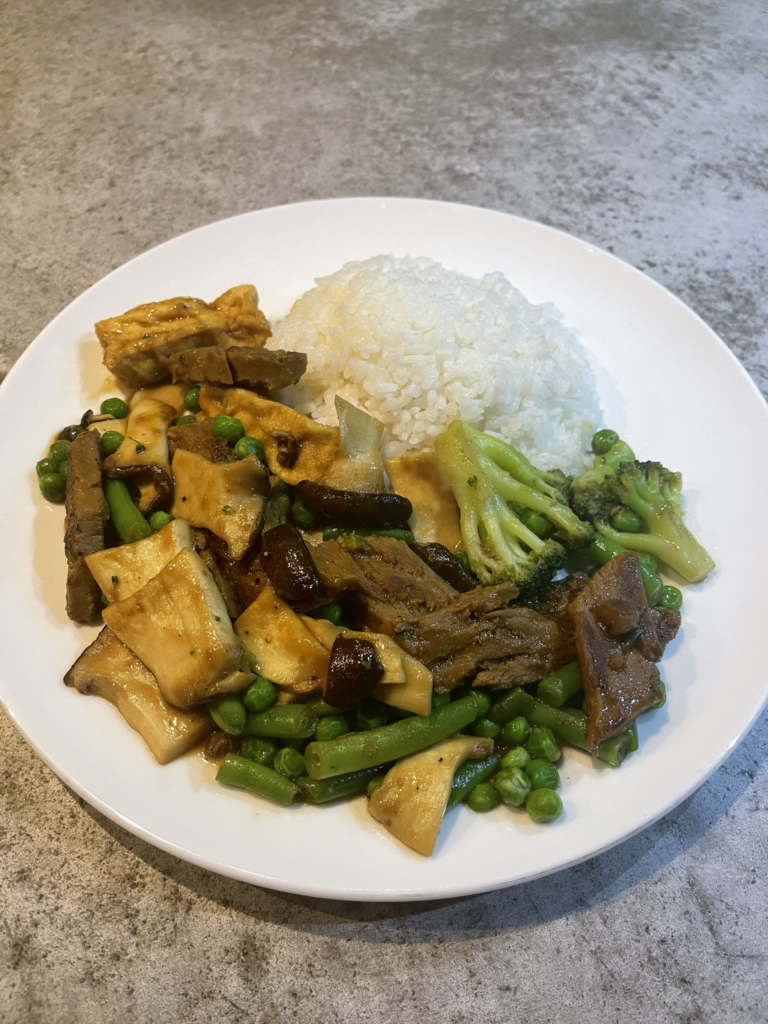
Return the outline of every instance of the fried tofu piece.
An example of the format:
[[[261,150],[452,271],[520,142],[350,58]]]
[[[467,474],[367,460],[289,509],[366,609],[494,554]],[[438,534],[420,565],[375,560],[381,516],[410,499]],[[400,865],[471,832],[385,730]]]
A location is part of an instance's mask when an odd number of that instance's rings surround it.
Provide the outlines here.
[[[385,461],[384,465],[394,491],[410,500],[414,510],[408,523],[418,543],[440,543],[452,552],[462,547],[459,509],[449,482],[440,468],[433,452],[420,452],[405,455]]]
[[[169,363],[172,355],[188,349],[211,345],[261,348],[271,335],[269,324],[258,306],[258,295],[254,286],[245,284],[228,290],[210,304],[193,297],[178,297],[137,306],[120,316],[106,319],[95,324],[95,330],[103,350],[104,364],[125,387],[142,388],[159,382],[170,376]]]

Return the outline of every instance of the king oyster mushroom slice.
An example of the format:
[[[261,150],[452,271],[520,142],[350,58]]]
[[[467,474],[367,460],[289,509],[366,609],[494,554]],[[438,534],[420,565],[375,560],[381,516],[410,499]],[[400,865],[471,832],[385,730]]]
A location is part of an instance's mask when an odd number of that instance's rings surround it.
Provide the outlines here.
[[[99,695],[114,705],[129,725],[140,734],[158,763],[165,764],[183,754],[212,731],[213,723],[206,710],[183,711],[166,703],[155,678],[142,662],[109,628],[105,627],[94,642],[82,653],[64,678],[66,685],[74,687],[82,693]]]
[[[222,413],[241,420],[246,435],[255,437],[262,442],[270,472],[293,486],[302,480],[317,480],[332,461],[339,442],[339,428],[322,425],[287,406],[240,388],[223,389],[205,383],[200,390],[200,405],[206,416],[214,418]],[[288,467],[280,463],[280,446],[276,435],[292,436],[297,446],[297,454],[292,466]]]
[[[130,597],[110,605],[102,611],[104,620],[118,637],[134,652],[154,675],[165,700],[177,707],[186,708],[219,695],[244,689],[253,680],[253,674],[239,671],[242,648],[233,631],[224,600],[210,572],[198,554],[189,548],[184,548],[152,579]]]
[[[481,737],[468,737],[455,734],[427,749],[404,758],[397,762],[374,791],[368,802],[369,813],[403,843],[418,852],[428,856],[432,854],[449,797],[455,771],[468,758],[478,759],[486,756],[493,750],[493,740]]]
[[[277,596],[271,585],[266,587],[235,622],[234,629],[249,653],[252,667],[262,675],[293,693],[307,693],[322,687],[327,675],[330,652],[309,630],[302,618],[287,603]]]
[[[148,514],[169,502],[172,488],[167,433],[168,427],[176,416],[176,411],[171,405],[151,398],[144,398],[130,410],[124,440],[116,452],[104,460],[104,469],[109,477],[131,480],[139,486],[141,496],[137,503],[141,511]]]
[[[370,415],[339,396],[335,396],[335,404],[339,420],[340,442],[333,459],[318,482],[339,490],[356,491],[374,493],[386,491],[384,475],[384,467],[379,450],[381,438],[384,428],[383,424]]]
[[[226,542],[231,558],[237,561],[244,556],[253,543],[262,527],[269,488],[269,474],[261,462],[253,455],[237,461],[213,463],[203,456],[178,448],[173,458],[174,500],[171,511],[175,517],[185,519],[194,527],[207,529]]]
[[[150,398],[173,406],[179,416],[189,412],[184,403],[184,397],[189,389],[189,385],[181,383],[167,383],[160,385],[144,388],[134,392],[129,402],[129,408],[133,410],[143,399]]]
[[[146,538],[100,551],[85,558],[88,567],[101,590],[111,603],[126,599],[138,591],[183,549],[195,547],[193,533],[188,523],[180,519],[175,519],[159,531]]]

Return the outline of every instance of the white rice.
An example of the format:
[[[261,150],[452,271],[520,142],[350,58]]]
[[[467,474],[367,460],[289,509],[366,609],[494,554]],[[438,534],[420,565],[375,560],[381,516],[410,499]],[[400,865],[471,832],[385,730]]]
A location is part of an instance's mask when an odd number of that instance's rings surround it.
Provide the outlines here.
[[[296,408],[325,424],[337,423],[334,398],[337,393],[386,424],[384,457],[431,448],[434,440],[454,419],[463,419],[513,444],[541,467],[581,472],[592,435],[601,419],[594,377],[581,344],[563,324],[562,315],[551,303],[533,305],[498,272],[476,279],[448,270],[432,260],[379,256],[365,261],[349,263],[305,293],[276,327],[272,346],[308,353],[308,370],[289,399]]]

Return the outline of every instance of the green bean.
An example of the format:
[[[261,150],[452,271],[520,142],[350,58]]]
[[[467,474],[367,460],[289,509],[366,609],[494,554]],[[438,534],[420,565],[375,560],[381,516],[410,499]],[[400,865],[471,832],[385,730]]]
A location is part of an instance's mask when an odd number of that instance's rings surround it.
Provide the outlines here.
[[[553,732],[550,728],[537,726],[532,731],[526,743],[526,748],[533,759],[542,758],[550,762],[555,762],[561,757],[562,753],[561,747],[557,741]]]
[[[257,675],[256,679],[248,688],[243,696],[243,702],[248,711],[258,713],[266,710],[273,702],[276,696],[276,689],[273,683],[261,675]]]
[[[505,723],[502,730],[501,736],[504,741],[517,746],[522,746],[525,742],[530,734],[530,726],[526,718],[519,714],[511,720]]]
[[[214,418],[211,424],[211,431],[214,436],[222,437],[231,445],[235,445],[239,439],[244,435],[244,429],[242,423],[239,419],[222,414]]]
[[[236,457],[241,460],[251,455],[255,455],[261,462],[265,462],[265,452],[261,441],[254,437],[250,436],[242,436],[236,443],[233,450]]]
[[[237,695],[227,694],[209,702],[206,706],[211,717],[217,726],[229,735],[240,735],[245,727],[246,721],[246,710],[242,701]]]
[[[547,787],[533,790],[526,801],[526,809],[534,822],[543,823],[552,821],[559,817],[563,808],[561,799],[557,793]]]
[[[541,514],[531,509],[526,509],[520,516],[521,522],[538,537],[546,540],[553,536],[554,532],[554,528],[550,522]]]
[[[149,521],[150,526],[154,532],[158,532],[174,520],[174,516],[167,512],[163,511],[157,511],[150,516]]]
[[[40,476],[38,481],[40,490],[46,500],[56,503],[60,503],[64,501],[66,494],[66,482],[59,472],[54,472]]]
[[[189,413],[178,417],[174,424],[177,426],[189,425],[192,424],[197,423],[197,417],[193,414]]]
[[[194,386],[185,393],[183,400],[183,405],[192,413],[196,413],[200,411],[200,401],[199,403],[200,390],[200,386]]]
[[[275,705],[264,712],[248,714],[245,729],[245,734],[285,739],[299,739],[308,737],[314,734],[318,723],[318,716],[304,705],[296,704]]]
[[[322,697],[318,697],[304,705],[309,709],[313,711],[318,717],[336,716],[341,714],[350,709],[340,709],[327,703]]]
[[[62,462],[66,461],[71,441],[65,440],[57,440],[50,445],[49,452],[49,457],[58,464]]]
[[[323,533],[323,540],[330,540],[349,535],[389,537],[403,541],[408,544],[414,544],[414,534],[409,530],[394,528],[355,528],[343,526],[332,526],[325,529]]]
[[[292,516],[296,525],[305,529],[311,528],[318,522],[320,517],[316,511],[305,502],[300,499],[293,503],[292,508]]]
[[[652,555],[649,559],[643,557],[644,553],[638,553],[640,561],[640,573],[648,604],[653,608],[660,598],[663,587],[663,583],[653,566],[655,562]],[[585,549],[588,557],[601,566],[606,564],[613,558],[627,550],[621,545],[597,533],[592,543]]]
[[[660,685],[662,690],[662,696],[659,701],[652,705],[648,710],[656,710],[664,706],[666,702],[667,698],[667,692],[665,683],[661,680],[659,680]]]
[[[294,778],[301,775],[305,769],[304,758],[296,749],[290,746],[285,746],[277,752],[274,758],[273,765],[274,770],[290,778]]]
[[[501,801],[500,797],[495,788],[490,782],[481,782],[471,790],[466,799],[466,804],[474,811],[478,813],[485,813],[497,807]]]
[[[338,602],[333,602],[323,606],[315,611],[314,617],[318,619],[323,619],[329,621],[336,626],[340,625],[343,615],[343,610],[341,606]]]
[[[498,737],[501,731],[501,726],[484,716],[477,718],[472,727],[472,732],[479,737],[494,738]]]
[[[559,788],[560,782],[559,772],[551,762],[545,759],[537,758],[528,762],[525,766],[524,770],[531,783],[532,789],[545,788],[554,789]]]
[[[629,738],[629,749],[631,753],[639,749],[639,738],[636,718],[630,724],[626,729],[626,733]]]
[[[683,595],[679,588],[669,585],[663,587],[661,593],[657,606],[663,608],[671,610],[678,610],[682,607],[683,599]]]
[[[114,454],[120,447],[125,439],[123,434],[119,431],[113,430],[107,430],[101,436],[99,442],[100,449],[103,455],[108,456]]]
[[[346,719],[342,716],[338,715],[320,717],[315,735],[316,740],[321,742],[334,740],[340,736],[347,734],[350,730]]]
[[[501,768],[523,768],[531,761],[531,754],[522,746],[514,746],[501,758]]]
[[[223,760],[216,777],[218,782],[245,789],[255,794],[286,806],[290,805],[299,791],[297,786],[285,776],[264,765],[237,754],[227,754]]]
[[[628,732],[625,731],[604,741],[600,746],[599,751],[599,758],[610,765],[617,767],[623,762],[631,751],[632,743],[632,739]]]
[[[493,785],[502,801],[507,805],[517,807],[524,803],[531,792],[532,787],[530,779],[519,767],[504,768],[493,778]]]
[[[610,429],[602,429],[594,434],[592,440],[592,451],[597,455],[602,455],[608,452],[612,446],[619,441],[619,435],[614,431]]]
[[[100,406],[100,413],[104,415],[109,415],[116,419],[123,419],[127,417],[129,413],[129,408],[125,401],[119,398],[108,398],[103,401]]]
[[[582,687],[582,682],[577,661],[573,661],[561,667],[539,682],[537,689],[537,698],[552,706],[559,707],[579,691]]]
[[[481,759],[468,759],[455,771],[447,806],[451,807],[465,799],[470,792],[496,770],[499,760],[498,754],[492,753]]]
[[[631,509],[622,507],[615,513],[611,517],[611,524],[615,530],[619,532],[634,533],[640,532],[642,525],[642,521],[639,515]]]
[[[319,780],[306,776],[301,776],[296,782],[304,799],[308,802],[314,804],[319,804],[357,794],[365,790],[371,781],[377,779],[384,781],[380,766],[376,766],[330,778]]]
[[[136,506],[125,483],[119,480],[107,479],[104,487],[105,495],[109,508],[112,521],[123,543],[131,543],[152,535],[152,528]]]
[[[360,730],[371,730],[380,728],[386,725],[388,720],[388,708],[370,698],[365,698],[359,705],[357,711],[357,728]]]
[[[353,734],[326,742],[311,742],[305,752],[307,771],[312,778],[320,779],[351,772],[393,761],[430,746],[474,721],[478,714],[478,705],[473,694],[432,712],[427,716],[414,716],[366,732]]]
[[[242,746],[241,751],[243,756],[264,765],[271,766],[280,745],[276,741],[260,737],[247,737],[242,742]]]

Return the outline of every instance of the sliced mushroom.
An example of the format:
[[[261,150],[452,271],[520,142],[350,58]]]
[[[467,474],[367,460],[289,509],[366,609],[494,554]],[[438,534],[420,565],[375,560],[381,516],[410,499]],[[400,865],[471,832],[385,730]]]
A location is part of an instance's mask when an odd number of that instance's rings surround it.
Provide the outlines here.
[[[168,364],[172,355],[184,350],[209,345],[262,347],[271,333],[268,322],[259,308],[257,290],[251,285],[241,285],[226,291],[210,305],[197,298],[179,297],[135,307],[120,316],[103,320],[94,325],[103,350],[104,365],[127,387],[140,388],[154,384],[169,376]]]
[[[219,695],[244,689],[254,676],[239,671],[242,649],[233,632],[225,603],[209,571],[197,553],[186,547],[140,590],[130,597],[110,605],[102,611],[105,622],[153,673],[167,702],[184,709]]]
[[[193,526],[207,529],[226,542],[232,559],[238,560],[246,554],[261,530],[269,487],[268,472],[254,455],[234,462],[213,463],[202,456],[183,450],[176,450],[173,461],[174,499],[171,511],[175,517],[185,519]]]
[[[86,557],[87,565],[101,590],[111,603],[126,599],[138,591],[182,550],[194,546],[193,533],[188,523],[180,519],[175,519],[158,532],[142,540],[106,549]]]
[[[384,669],[377,655],[376,647],[368,640],[357,637],[349,638],[338,636],[335,640],[330,653],[328,671],[323,693],[324,700],[333,706],[342,708],[352,706],[373,692],[383,677]]]
[[[458,506],[449,483],[432,452],[423,452],[405,455],[385,461],[384,465],[394,491],[408,498],[414,508],[408,524],[417,541],[424,544],[436,542],[443,545],[451,552],[463,547]]]
[[[130,409],[134,409],[142,400],[149,398],[162,402],[171,406],[176,410],[177,415],[183,415],[189,412],[184,404],[184,397],[189,389],[188,385],[179,383],[167,383],[160,385],[145,388],[135,391],[129,402]]]
[[[214,418],[221,413],[240,419],[246,434],[258,438],[264,447],[268,465],[271,472],[287,483],[293,485],[304,479],[314,480],[320,477],[332,460],[339,443],[339,428],[323,426],[289,407],[240,388],[223,389],[204,384],[201,388],[200,403],[205,415]],[[292,468],[284,467],[278,459],[278,443],[272,432],[281,432],[291,435],[298,446],[298,456]]]
[[[68,565],[66,592],[67,613],[71,620],[85,624],[97,620],[100,604],[100,590],[86,562],[86,557],[104,548],[104,526],[108,513],[102,485],[101,457],[98,434],[85,430],[76,436],[69,449],[67,463],[65,551]]]
[[[405,498],[396,494],[362,492],[337,490],[327,485],[303,479],[296,487],[296,495],[313,508],[331,518],[339,520],[349,526],[356,527],[382,528],[387,527],[406,528],[412,511],[411,503]]]
[[[366,640],[374,645],[378,658],[384,669],[379,685],[383,687],[404,684],[407,679],[403,660],[410,657],[402,650],[394,639],[383,634],[357,631],[334,625],[327,620],[302,615],[301,618],[307,628],[326,648],[330,652],[337,638]]]
[[[207,736],[212,730],[213,724],[209,714],[204,710],[181,711],[164,700],[155,678],[142,662],[109,628],[105,627],[94,642],[83,652],[64,678],[65,683],[86,694],[95,694],[113,703],[129,725],[140,734],[158,763],[165,764],[178,757]]]
[[[110,477],[131,480],[139,486],[141,496],[137,503],[141,511],[148,514],[169,504],[172,488],[167,433],[168,427],[176,415],[175,409],[166,403],[146,397],[133,407],[129,414],[124,440],[116,452],[104,460],[104,469]]]
[[[323,687],[327,673],[329,652],[309,631],[299,615],[268,586],[234,623],[235,632],[249,652],[254,669],[275,683],[295,693],[306,693]]]
[[[368,804],[369,813],[392,834],[407,846],[427,856],[432,855],[448,801],[455,771],[468,758],[479,759],[488,755],[493,750],[493,739],[454,735],[429,748],[398,761],[371,795]]]
[[[285,469],[292,469],[295,465],[298,459],[300,452],[300,447],[298,442],[292,434],[284,431],[271,431],[271,435],[277,445],[276,459],[279,465]]]
[[[318,572],[301,533],[294,527],[286,523],[266,531],[263,536],[260,561],[277,595],[291,602],[313,602],[322,595],[322,586]]]
[[[460,560],[443,545],[438,543],[423,544],[415,543],[410,546],[436,574],[455,589],[462,593],[475,589],[480,585],[478,580],[466,569]]]
[[[335,403],[339,420],[340,442],[333,460],[326,470],[319,482],[339,490],[375,493],[385,491],[384,466],[380,455],[379,448],[384,427],[382,423],[337,395]]]
[[[403,670],[406,678],[403,684],[391,686],[379,685],[370,696],[385,704],[423,716],[430,715],[432,708],[433,680],[432,673],[422,662],[403,651]]]

